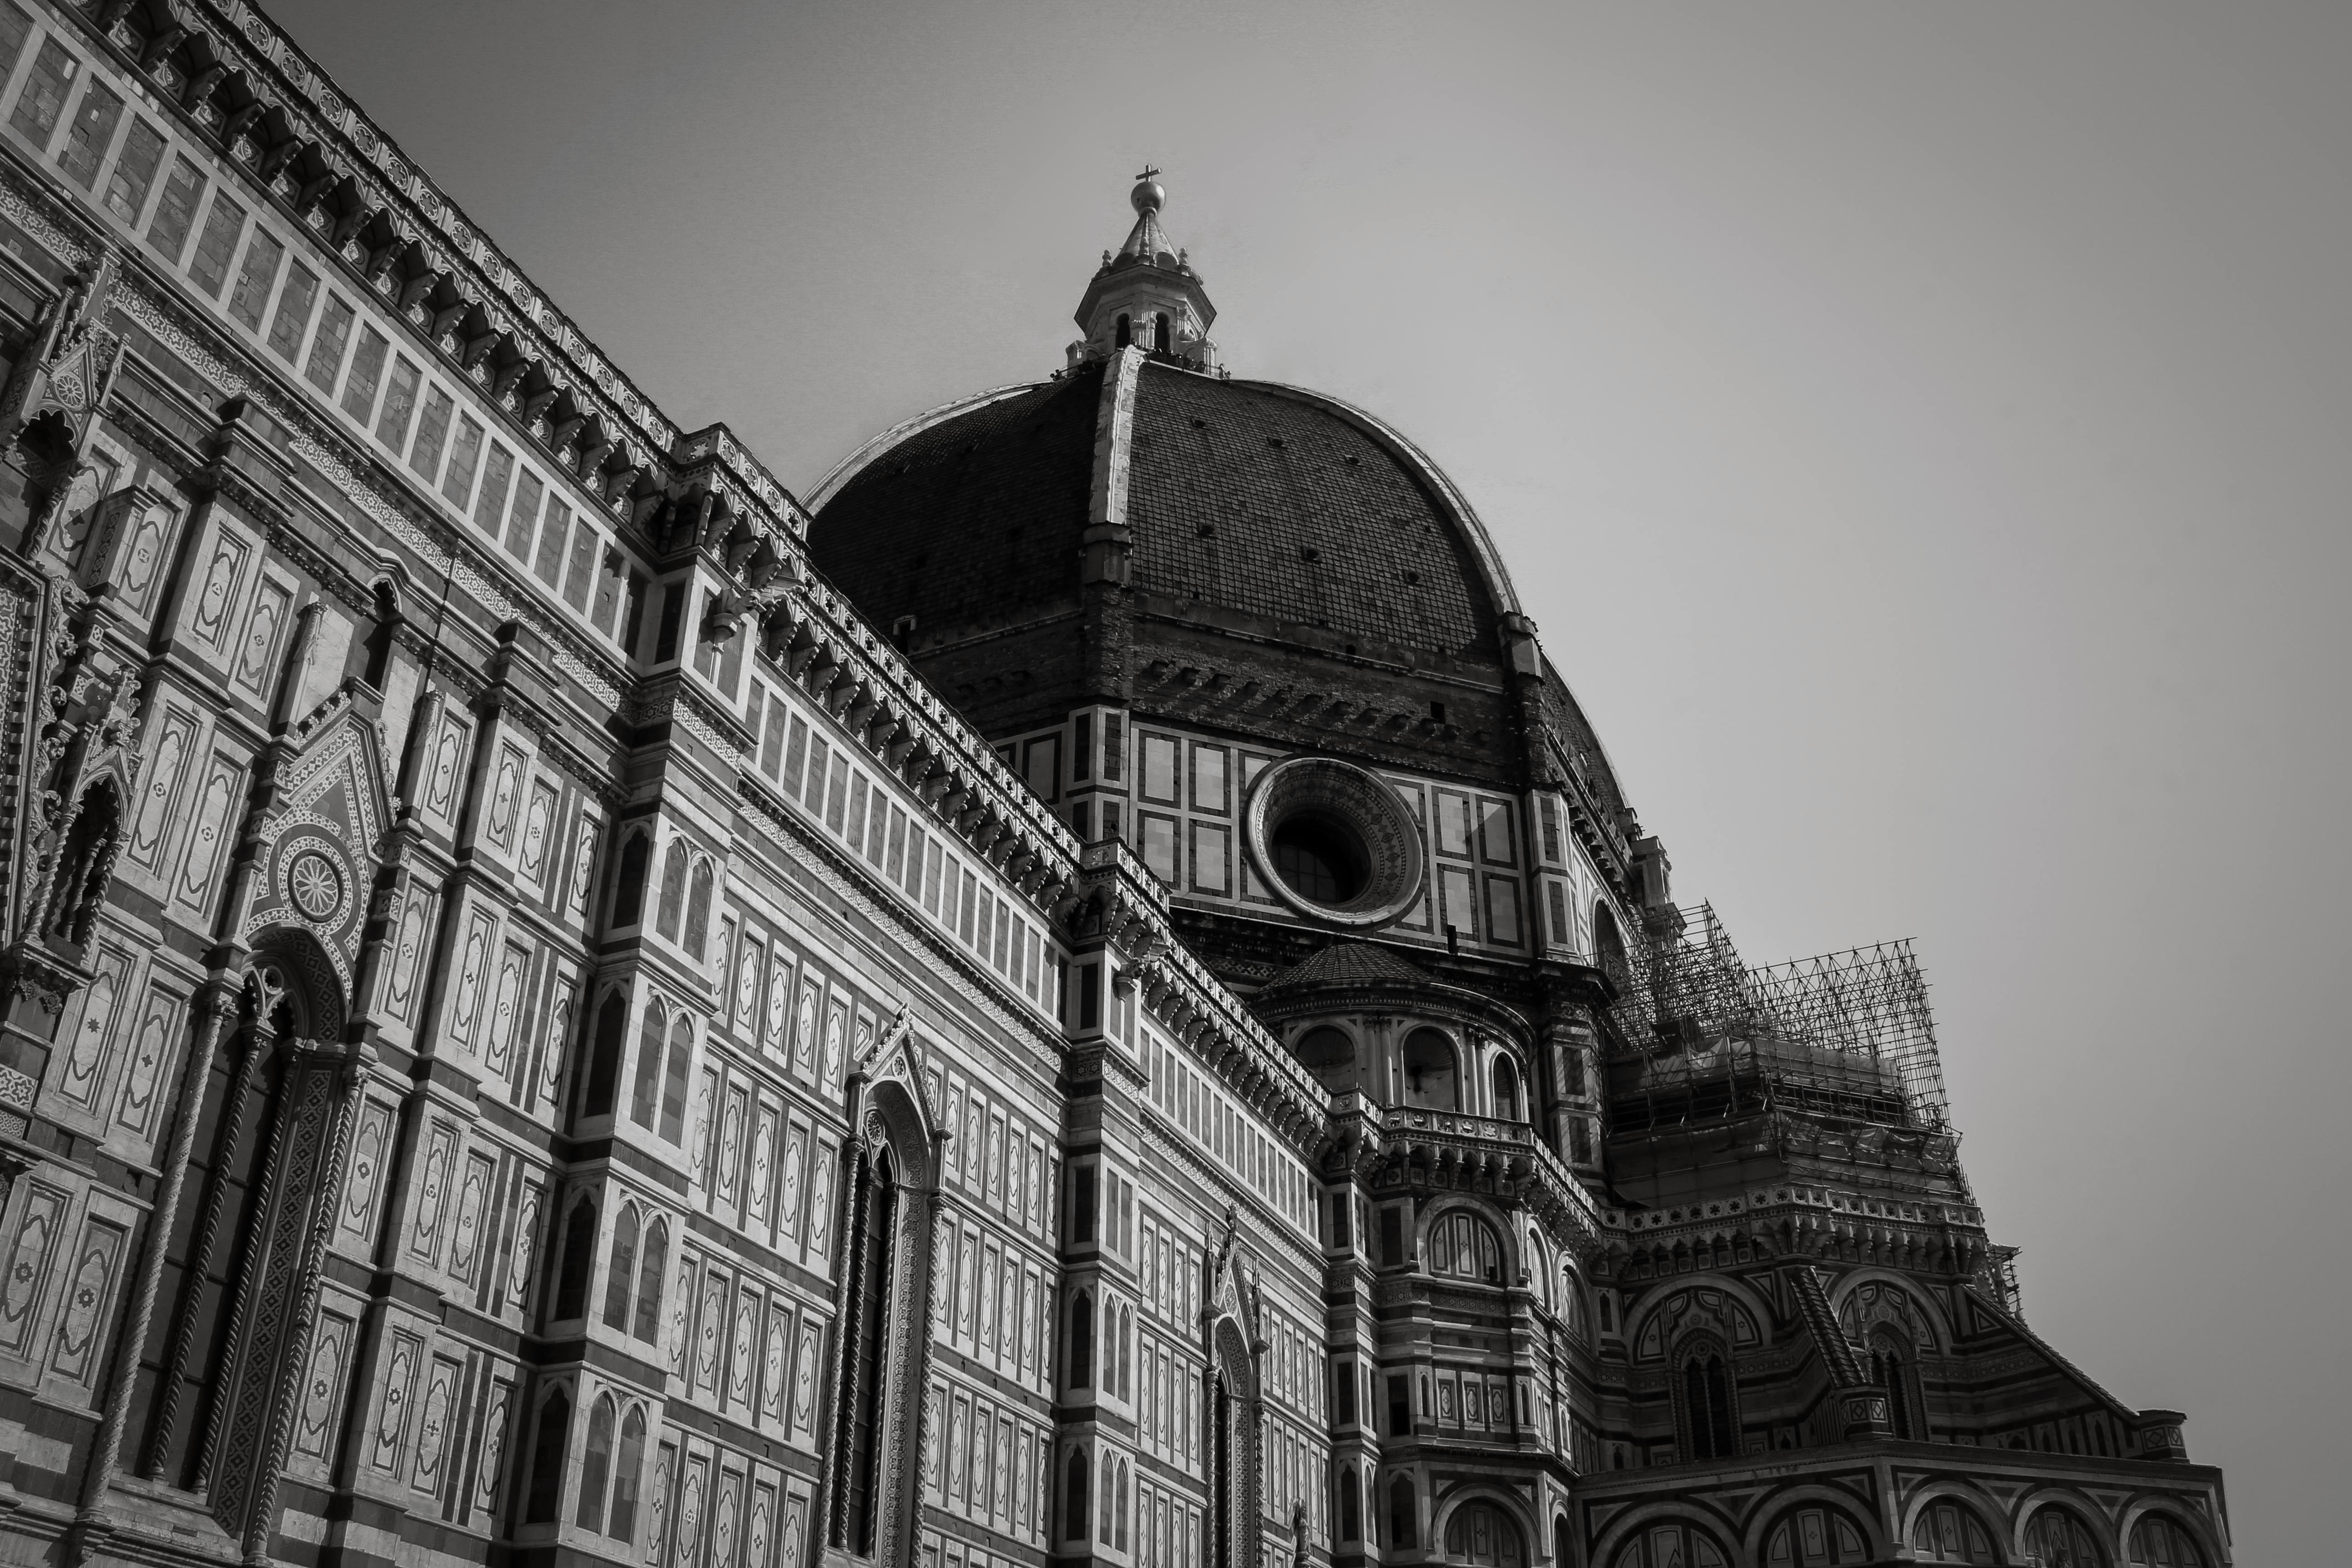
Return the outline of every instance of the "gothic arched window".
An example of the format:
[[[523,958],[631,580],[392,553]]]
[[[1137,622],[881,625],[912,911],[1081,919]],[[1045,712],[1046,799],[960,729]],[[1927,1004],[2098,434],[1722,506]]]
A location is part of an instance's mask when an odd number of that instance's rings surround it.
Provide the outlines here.
[[[692,1030],[688,1017],[681,1012],[672,1023],[666,1067],[658,1131],[661,1138],[674,1144],[682,1143],[692,1046]]]
[[[893,1164],[887,1152],[871,1163],[858,1237],[863,1255],[857,1263],[861,1308],[855,1321],[854,1390],[850,1432],[846,1543],[861,1556],[873,1553],[879,1520],[878,1462],[889,1342],[888,1324],[895,1298],[896,1222],[898,1195]]]
[[[1361,1506],[1356,1473],[1352,1467],[1342,1468],[1339,1481],[1339,1540],[1345,1543],[1359,1541],[1361,1533]]]
[[[1128,1399],[1132,1397],[1131,1374],[1133,1321],[1132,1309],[1123,1304],[1120,1309],[1117,1352],[1118,1363],[1117,1379],[1118,1398]]]
[[[1166,312],[1159,312],[1155,318],[1155,340],[1152,346],[1159,352],[1164,353],[1173,353],[1175,347],[1175,340],[1171,318]]]
[[[656,921],[657,931],[666,938],[675,941],[678,936],[690,859],[689,848],[682,838],[673,838],[666,854]]]
[[[1486,1283],[1502,1282],[1502,1253],[1496,1232],[1475,1215],[1459,1210],[1441,1216],[1431,1225],[1428,1245],[1429,1268],[1433,1274],[1465,1279]]]
[[[640,832],[629,836],[619,857],[610,924],[614,929],[636,924],[641,917],[645,885],[650,852],[650,835]]]
[[[1736,1419],[1733,1408],[1733,1380],[1721,1354],[1712,1348],[1703,1348],[1689,1354],[1681,1365],[1680,1390],[1685,1436],[1685,1455],[1691,1460],[1715,1460],[1736,1456]]]
[[[2130,1552],[2133,1568],[2205,1568],[2206,1560],[2195,1539],[2181,1522],[2162,1515],[2147,1514],[2136,1523],[2130,1535]]]
[[[662,1047],[668,1009],[656,998],[649,998],[644,1012],[632,1089],[631,1119],[649,1130],[655,1127],[657,1118]]]
[[[1067,1468],[1064,1531],[1065,1540],[1084,1542],[1087,1538],[1090,1493],[1087,1459],[1084,1449],[1072,1451]]]
[[[1069,1317],[1068,1382],[1073,1390],[1092,1386],[1093,1312],[1091,1297],[1081,1289],[1073,1297]]]
[[[1410,1476],[1400,1475],[1392,1481],[1390,1490],[1389,1523],[1390,1545],[1399,1549],[1412,1549],[1417,1542],[1417,1496]]]
[[[1129,1545],[1129,1468],[1128,1461],[1123,1458],[1118,1461],[1114,1492],[1117,1523],[1113,1543],[1116,1549],[1125,1552]]]
[[[568,1434],[569,1399],[560,1386],[548,1396],[540,1412],[525,1503],[524,1523],[551,1523],[556,1521],[563,1477]]]
[[[687,914],[684,944],[690,956],[698,962],[704,958],[712,897],[713,879],[712,864],[709,859],[698,858],[694,866],[691,881],[691,892]]]
[[[1907,1440],[1923,1436],[1916,1424],[1919,1388],[1915,1358],[1910,1347],[1900,1343],[1892,1333],[1883,1331],[1872,1337],[1871,1378],[1886,1393],[1892,1433],[1896,1438]]]
[[[615,1462],[611,1508],[606,1531],[611,1537],[625,1542],[633,1540],[646,1429],[646,1419],[642,1405],[633,1405],[623,1422]]]
[[[600,1397],[593,1407],[583,1458],[575,1522],[581,1529],[602,1531],[616,1420],[615,1405],[609,1394]]]
[[[583,1096],[582,1114],[584,1118],[609,1115],[613,1110],[627,1013],[626,994],[617,991],[607,997],[597,1014],[593,1046]]]
[[[2106,1568],[2107,1558],[2081,1516],[2060,1505],[2045,1505],[2033,1515],[2024,1532],[2023,1544],[2028,1556],[2037,1559],[2041,1568]]]
[[[58,858],[50,896],[48,932],[79,943],[87,938],[97,905],[109,885],[121,816],[119,794],[111,779],[102,780],[80,796]]]
[[[1120,349],[1129,347],[1132,342],[1132,327],[1129,314],[1121,313],[1116,318],[1115,331],[1115,347]]]
[[[646,1231],[635,1305],[634,1337],[649,1343],[657,1342],[667,1241],[667,1222],[656,1217]]]
[[[632,1289],[635,1282],[639,1214],[635,1203],[625,1204],[617,1217],[609,1263],[603,1317],[604,1326],[624,1331],[628,1326]]]
[[[597,1211],[593,1197],[583,1196],[570,1212],[560,1264],[552,1317],[557,1321],[584,1317],[597,1229]]]

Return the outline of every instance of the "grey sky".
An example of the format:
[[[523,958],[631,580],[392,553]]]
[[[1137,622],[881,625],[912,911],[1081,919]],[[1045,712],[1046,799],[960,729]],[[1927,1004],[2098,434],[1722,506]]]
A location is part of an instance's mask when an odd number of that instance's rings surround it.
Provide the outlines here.
[[[1370,407],[1426,447],[1479,507],[1690,900],[1711,899],[1751,961],[1916,935],[1930,972],[1964,1153],[1998,1237],[2020,1245],[2028,1318],[2125,1401],[2186,1408],[2192,1456],[2227,1466],[2242,1564],[2338,1558],[2346,1351],[2352,1077],[2337,993],[2352,965],[2340,896],[2352,859],[2342,812],[2352,474],[2352,6],[1523,6],[406,4],[278,0],[271,12],[677,420],[723,419],[799,487],[882,426],[960,394],[1052,371],[1097,254],[1123,237],[1129,180],[1147,158],[1165,170],[1168,228],[1205,276],[1235,373],[1299,382]]]

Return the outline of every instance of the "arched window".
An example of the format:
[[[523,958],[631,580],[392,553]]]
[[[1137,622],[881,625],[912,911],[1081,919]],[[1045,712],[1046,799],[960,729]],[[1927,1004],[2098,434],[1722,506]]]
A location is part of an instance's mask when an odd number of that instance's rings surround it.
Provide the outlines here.
[[[1849,1516],[1836,1509],[1810,1507],[1793,1511],[1776,1524],[1767,1539],[1764,1558],[1766,1568],[1836,1568],[1840,1565],[1864,1563],[1870,1558],[1862,1531]]]
[[[1896,1438],[1907,1440],[1922,1435],[1915,1421],[1918,1412],[1918,1385],[1916,1363],[1910,1347],[1901,1344],[1893,1334],[1883,1331],[1873,1335],[1871,1363],[1872,1380],[1886,1392],[1892,1433]]]
[[[706,858],[698,858],[693,868],[690,898],[687,915],[684,945],[691,957],[698,961],[704,959],[712,894],[713,874],[711,862]]]
[[[856,1317],[854,1373],[856,1378],[849,1449],[850,1471],[847,1504],[848,1545],[859,1555],[873,1554],[879,1521],[879,1451],[888,1354],[888,1324],[895,1295],[897,1186],[892,1158],[886,1152],[872,1162],[859,1237],[864,1254],[858,1265],[860,1309]]]
[[[657,1116],[663,1041],[668,1009],[656,998],[649,998],[645,1009],[633,1081],[631,1120],[650,1130],[655,1127]]]
[[[1605,904],[1595,903],[1593,921],[1595,955],[1599,966],[1622,993],[1631,984],[1631,973],[1625,947],[1615,921]]]
[[[1502,1283],[1501,1250],[1496,1232],[1476,1215],[1461,1209],[1440,1216],[1430,1226],[1428,1247],[1428,1263],[1430,1273],[1492,1284]]]
[[[583,1117],[605,1116],[612,1112],[627,1015],[626,994],[617,990],[606,998],[597,1015],[593,1047],[583,1097],[582,1110]]]
[[[1415,1489],[1409,1476],[1400,1475],[1393,1479],[1390,1490],[1389,1524],[1390,1546],[1400,1549],[1412,1549],[1417,1542],[1417,1500]]]
[[[614,1401],[609,1395],[599,1397],[593,1408],[585,1448],[575,1521],[580,1528],[591,1531],[602,1531],[610,1473],[616,1413]]]
[[[1129,347],[1132,342],[1132,327],[1129,314],[1121,313],[1117,317],[1115,326],[1115,347],[1120,349]]]
[[[1351,1466],[1341,1470],[1339,1481],[1339,1540],[1344,1542],[1358,1542],[1361,1534],[1361,1506],[1356,1473]]]
[[[1070,1387],[1075,1390],[1092,1386],[1092,1370],[1093,1313],[1091,1297],[1082,1289],[1075,1295],[1070,1310],[1070,1326],[1068,1361]]]
[[[673,837],[665,857],[662,885],[656,918],[656,928],[663,937],[675,941],[679,931],[691,853],[683,838]]]
[[[1159,352],[1164,353],[1172,353],[1175,348],[1175,341],[1170,315],[1160,311],[1155,318],[1155,340],[1152,346]]]
[[[1601,1331],[1613,1333],[1615,1330],[1615,1319],[1612,1298],[1604,1291],[1599,1298],[1599,1316]]]
[[[1479,1568],[1526,1568],[1529,1558],[1517,1522],[1490,1502],[1474,1501],[1457,1508],[1448,1519],[1444,1532],[1445,1557],[1451,1563],[1472,1564]]]
[[[612,1502],[606,1533],[625,1542],[633,1540],[646,1429],[646,1423],[642,1405],[633,1405],[623,1422],[614,1479]]]
[[[1492,1085],[1495,1119],[1515,1122],[1522,1120],[1519,1106],[1518,1076],[1509,1056],[1498,1053],[1495,1058],[1492,1073]]]
[[[657,1218],[646,1228],[635,1297],[633,1335],[647,1343],[657,1343],[667,1247],[667,1222]]]
[[[1068,1541],[1085,1542],[1087,1537],[1090,1493],[1087,1460],[1084,1449],[1072,1451],[1067,1469],[1064,1527],[1064,1538]]]
[[[2082,1518],[2063,1506],[2045,1505],[2030,1519],[2022,1541],[2027,1554],[2039,1560],[2040,1568],[2106,1568],[2107,1559]]]
[[[584,1317],[597,1229],[597,1208],[593,1197],[583,1196],[570,1213],[560,1265],[552,1317],[557,1321]]]
[[[692,1030],[688,1019],[682,1012],[673,1020],[664,1078],[663,1095],[658,1131],[661,1138],[674,1144],[682,1142],[692,1047]]]
[[[1937,1500],[1923,1510],[1913,1524],[1912,1545],[1915,1558],[1927,1562],[1991,1565],[1999,1561],[1990,1533],[1973,1510],[1957,1501]]]
[[[97,906],[110,882],[121,817],[119,795],[111,779],[106,779],[89,788],[80,797],[58,858],[50,895],[48,932],[79,943],[87,939]]]
[[[1211,1489],[1210,1523],[1213,1542],[1208,1568],[1236,1568],[1234,1543],[1242,1510],[1237,1505],[1234,1490],[1243,1479],[1234,1452],[1234,1426],[1238,1405],[1223,1366],[1216,1373],[1213,1407],[1209,1481]]]
[[[635,1204],[625,1204],[617,1217],[609,1263],[603,1321],[605,1326],[622,1331],[628,1327],[632,1289],[635,1282],[639,1213]]]
[[[1327,1089],[1337,1090],[1348,1087],[1353,1079],[1355,1065],[1355,1046],[1349,1036],[1333,1026],[1320,1026],[1303,1033],[1292,1049],[1297,1059],[1318,1078]]]
[[[1451,1041],[1439,1030],[1424,1027],[1413,1030],[1403,1044],[1402,1063],[1404,1102],[1408,1105],[1452,1110],[1458,1110],[1456,1056]]]
[[[1097,1504],[1097,1541],[1104,1545],[1110,1545],[1113,1541],[1114,1521],[1113,1517],[1115,1472],[1113,1465],[1108,1461],[1100,1475],[1100,1494]]]
[[[2206,1568],[2206,1560],[2193,1535],[2180,1522],[2163,1515],[2150,1513],[2142,1517],[2135,1525],[2129,1538],[2132,1568]]]
[[[1118,1398],[1129,1399],[1132,1397],[1131,1376],[1131,1351],[1133,1329],[1132,1309],[1123,1304],[1120,1309],[1118,1344],[1118,1367],[1117,1379]]]
[[[1680,1522],[1666,1521],[1651,1524],[1625,1542],[1618,1551],[1611,1568],[1728,1568],[1727,1557],[1718,1543],[1704,1531]]]
[[[616,929],[636,924],[640,919],[650,847],[650,836],[641,832],[629,835],[619,858],[610,926]]]
[[[1118,1465],[1117,1479],[1114,1489],[1117,1526],[1113,1543],[1116,1549],[1125,1552],[1129,1545],[1129,1468],[1128,1460],[1121,1458]]]
[[[1572,1336],[1580,1340],[1588,1338],[1582,1286],[1571,1265],[1561,1264],[1557,1313]]]
[[[1687,1459],[1703,1461],[1736,1457],[1736,1421],[1732,1402],[1732,1379],[1721,1354],[1711,1348],[1703,1348],[1689,1354],[1682,1364],[1680,1385]]]
[[[551,1523],[556,1521],[564,1469],[568,1436],[569,1399],[561,1387],[551,1394],[541,1407],[537,1425],[530,1479],[526,1490],[524,1523]]]

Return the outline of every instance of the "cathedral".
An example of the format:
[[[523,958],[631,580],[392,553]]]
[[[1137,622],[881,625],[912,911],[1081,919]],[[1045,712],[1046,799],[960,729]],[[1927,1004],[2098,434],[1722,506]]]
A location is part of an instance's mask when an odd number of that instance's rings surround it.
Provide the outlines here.
[[[1164,228],[1165,190],[1147,171],[1097,267],[1072,258],[1077,334],[1062,363],[898,425],[796,497],[724,425],[679,428],[250,0],[0,0],[0,1562],[18,1564],[1103,1568],[1794,1568],[1905,1563],[2221,1568],[2232,1559],[2221,1474],[2189,1461],[2180,1413],[2126,1405],[2035,1333],[1958,1157],[1920,968],[1907,943],[1753,965],[1705,903],[1676,903],[1666,854],[1543,645],[1468,495],[1377,414],[1227,368],[1205,279]]]

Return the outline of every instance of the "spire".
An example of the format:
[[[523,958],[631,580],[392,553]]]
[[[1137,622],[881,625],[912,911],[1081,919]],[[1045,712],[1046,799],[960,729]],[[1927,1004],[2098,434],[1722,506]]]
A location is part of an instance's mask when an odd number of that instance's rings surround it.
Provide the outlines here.
[[[1116,252],[1106,252],[1074,315],[1085,336],[1069,346],[1070,363],[1106,357],[1130,345],[1202,371],[1214,367],[1215,350],[1207,334],[1216,312],[1185,252],[1172,245],[1160,219],[1167,195],[1156,168],[1147,164],[1129,195],[1137,220]]]

